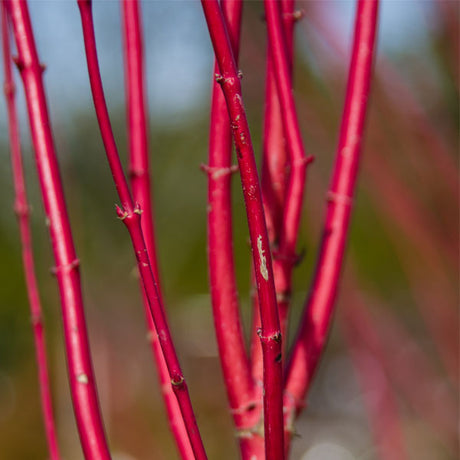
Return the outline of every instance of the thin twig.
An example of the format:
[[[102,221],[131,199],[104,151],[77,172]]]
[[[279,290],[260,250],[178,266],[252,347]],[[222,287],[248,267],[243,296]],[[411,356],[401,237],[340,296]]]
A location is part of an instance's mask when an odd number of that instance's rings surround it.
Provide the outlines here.
[[[55,273],[59,287],[64,327],[64,333],[70,385],[75,415],[84,454],[87,458],[108,460],[110,456],[104,431],[92,366],[82,298],[78,261],[75,251],[50,127],[50,123],[42,79],[43,68],[38,59],[27,3],[23,0],[11,0],[8,4],[18,52],[17,64],[24,84],[31,132],[45,212],[49,223],[49,229],[56,266]]]
[[[78,5],[80,10],[88,69],[94,104],[107,157],[117,191],[121,201],[121,206],[116,206],[117,214],[128,230],[136,256],[139,271],[149,304],[151,314],[156,327],[159,340],[169,372],[171,385],[178,401],[193,451],[197,459],[205,459],[206,455],[192,407],[186,383],[180,366],[166,319],[162,303],[157,288],[140,223],[142,210],[138,204],[134,204],[131,196],[126,178],[123,171],[115,142],[105,99],[99,68],[94,31],[91,0],[78,0]]]
[[[360,150],[369,93],[376,33],[378,0],[358,0],[354,39],[345,104],[341,126],[340,135],[330,189],[327,198],[327,211],[320,250],[312,287],[304,311],[290,361],[288,365],[285,392],[285,404],[286,416],[289,424],[301,408],[326,340],[331,321],[344,254],[350,219],[354,192],[360,156]]]
[[[145,86],[145,70],[143,52],[143,41],[139,0],[133,0],[129,1],[121,0],[122,8],[124,47],[128,129],[129,147],[128,166],[130,173],[130,181],[134,200],[140,205],[143,211],[141,225],[154,277],[157,281],[158,296],[162,300],[154,231],[150,179],[150,174],[148,150],[148,131]],[[194,458],[193,452],[184,423],[178,402],[171,387],[168,370],[150,311],[148,300],[141,282],[144,309],[150,343],[156,364],[169,422],[181,458],[190,460]]]
[[[6,14],[5,2],[1,2],[3,58],[5,78],[4,91],[7,104],[9,133],[15,198],[14,208],[16,213],[19,225],[22,249],[22,254],[25,278],[32,322],[41,402],[47,442],[51,460],[59,460],[60,456],[58,446],[49,378],[42,310],[35,272],[29,214],[30,216],[25,183],[15,97],[15,86],[12,72],[9,33]]]
[[[345,306],[346,312],[340,316],[351,359],[362,390],[364,402],[367,408],[369,422],[372,429],[375,444],[381,460],[402,460],[408,458],[405,445],[401,419],[398,406],[397,396],[384,368],[383,343],[378,336],[372,322],[368,321],[369,314],[364,310],[363,305],[356,306],[362,302],[357,292],[349,293],[351,289],[349,287]],[[369,343],[361,337],[360,332],[367,338],[371,337],[375,349],[369,349]]]
[[[361,342],[368,352],[372,354],[382,367],[389,381],[397,390],[399,395],[406,400],[418,417],[426,421],[433,427],[444,444],[453,453],[457,445],[456,424],[457,415],[456,411],[455,392],[439,374],[430,360],[404,327],[383,306],[379,306],[377,301],[371,297],[365,296],[354,288],[354,283],[347,279],[347,294],[344,299],[345,303],[342,317],[357,338]],[[372,305],[372,314],[369,310],[368,305]],[[417,384],[423,381],[423,385]]]
[[[265,100],[264,115],[261,181],[262,193],[270,245],[275,254],[273,262],[273,268],[277,298],[281,332],[284,336],[287,329],[287,313],[290,297],[290,283],[286,276],[286,261],[279,257],[279,250],[288,176],[289,162],[279,99],[274,75],[273,60],[269,42],[267,49]],[[257,383],[262,381],[262,357],[256,331],[260,324],[257,299],[253,297],[253,323],[251,345],[251,363],[253,376]],[[290,82],[292,87],[293,36],[294,10],[294,0],[283,0],[281,4],[283,16],[284,35],[286,40],[286,52],[288,56]]]

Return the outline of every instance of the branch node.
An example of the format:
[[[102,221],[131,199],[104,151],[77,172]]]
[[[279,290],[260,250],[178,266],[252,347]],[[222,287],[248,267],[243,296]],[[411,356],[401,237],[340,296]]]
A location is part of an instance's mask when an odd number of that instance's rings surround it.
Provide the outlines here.
[[[289,291],[281,291],[283,292],[278,292],[276,295],[276,299],[278,303],[289,303],[291,298],[291,292]]]
[[[36,313],[31,314],[30,318],[32,326],[41,326],[42,324],[42,316],[40,312],[36,312]]]
[[[212,167],[208,165],[204,164],[200,164],[200,169],[204,172],[208,174],[211,179],[216,180],[220,178],[237,172],[238,170],[238,165],[232,165],[229,167]]]
[[[264,437],[264,420],[262,415],[259,420],[252,426],[241,428],[236,429],[235,434],[236,438],[245,438],[247,439],[256,436]]]
[[[184,381],[184,377],[183,376],[179,376],[177,377],[173,377],[175,378],[171,379],[171,383],[173,387],[179,387],[183,385]]]
[[[294,161],[291,165],[292,168],[302,167],[306,167],[306,166],[314,161],[314,157],[313,155],[309,155],[307,156],[302,156],[302,158],[300,158]]]
[[[15,213],[17,217],[24,217],[29,215],[30,213],[30,209],[28,205],[27,204],[19,203],[15,203],[13,207]]]
[[[128,216],[128,212],[121,207],[116,204],[115,207],[116,207],[116,211],[118,219],[122,220],[122,221],[126,219]]]
[[[19,72],[22,72],[25,66],[24,62],[21,58],[20,56],[13,56],[12,59],[16,66]]]
[[[340,204],[348,206],[350,206],[353,204],[353,200],[350,196],[343,194],[330,191],[328,191],[327,194],[327,201],[330,202],[335,202],[336,204]]]
[[[294,252],[287,253],[287,252],[283,253],[283,251],[278,250],[274,250],[273,253],[273,258],[276,260],[287,262],[293,266],[297,266],[301,263],[304,258],[306,251],[303,247],[298,255]]]
[[[68,273],[75,269],[76,269],[80,266],[80,262],[78,258],[77,258],[68,264],[65,264],[57,266],[51,267],[50,271],[53,276],[55,276],[60,272]]]
[[[259,399],[254,399],[243,404],[238,407],[234,408],[230,408],[230,413],[233,414],[243,414],[247,412],[251,412],[261,405],[261,401],[257,400]]]
[[[157,335],[155,331],[151,330],[147,332],[146,336],[146,340],[150,343],[154,343],[156,341],[157,337]]]
[[[129,175],[131,179],[135,178],[139,178],[144,176],[148,173],[147,172],[144,168],[130,168],[129,171]]]
[[[282,16],[286,19],[292,19],[293,22],[296,22],[302,19],[305,15],[305,11],[302,9],[298,9],[290,13],[286,13]]]
[[[265,342],[269,342],[272,341],[277,343],[281,342],[282,336],[280,331],[275,332],[275,333],[268,336],[263,336],[262,333],[262,328],[258,328],[257,330],[257,334],[261,340],[261,341]]]
[[[138,215],[142,215],[142,211],[143,212],[139,203],[136,203],[135,207],[133,211],[133,213]]]
[[[5,82],[4,85],[4,92],[5,96],[10,97],[14,96],[16,89],[15,84],[12,82]]]

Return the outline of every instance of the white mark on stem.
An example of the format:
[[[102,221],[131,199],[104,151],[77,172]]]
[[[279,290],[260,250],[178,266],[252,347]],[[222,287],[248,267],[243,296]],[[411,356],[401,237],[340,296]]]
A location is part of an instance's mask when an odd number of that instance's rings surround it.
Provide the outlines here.
[[[259,235],[257,241],[257,246],[259,254],[260,260],[260,272],[263,278],[267,281],[268,281],[268,272],[266,264],[266,258],[264,255],[264,251],[262,245],[262,237],[263,236]]]
[[[82,373],[82,374],[77,375],[77,381],[80,383],[84,384],[88,384],[88,378],[86,374]]]

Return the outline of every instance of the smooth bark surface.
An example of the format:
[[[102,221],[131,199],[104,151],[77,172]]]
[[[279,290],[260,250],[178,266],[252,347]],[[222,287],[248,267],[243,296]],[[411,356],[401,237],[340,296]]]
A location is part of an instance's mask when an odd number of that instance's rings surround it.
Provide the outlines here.
[[[253,260],[260,307],[261,327],[259,335],[263,352],[264,378],[264,419],[265,451],[267,459],[284,459],[282,392],[282,355],[281,336],[274,283],[270,249],[263,208],[259,181],[250,134],[242,99],[240,81],[230,42],[221,9],[216,0],[203,0],[202,4],[220,72],[218,80],[222,87],[226,101],[235,143],[247,215]]]
[[[146,246],[154,277],[157,282],[158,297],[162,299],[154,231],[150,177],[148,138],[148,128],[145,86],[145,72],[140,4],[138,0],[125,1],[121,0],[122,10],[124,46],[125,68],[125,79],[127,98],[127,113],[129,148],[128,163],[130,182],[134,201],[139,204],[142,210],[141,228],[144,235]],[[168,368],[165,361],[154,322],[150,313],[148,299],[141,283],[142,295],[149,340],[154,357],[167,413],[169,425],[181,458],[190,460],[194,457],[180,408],[171,386]]]
[[[114,138],[106,103],[99,68],[94,31],[91,0],[78,0],[80,10],[89,75],[94,104],[104,145],[116,188],[122,204],[116,207],[118,217],[125,225],[129,233],[137,260],[137,264],[158,336],[170,377],[170,383],[178,401],[194,454],[199,459],[205,459],[206,455],[194,414],[186,382],[181,369],[166,319],[162,303],[159,296],[140,222],[142,211],[139,204],[134,204],[121,164]]]
[[[72,400],[83,451],[87,458],[96,459],[110,459],[101,416],[92,366],[82,298],[78,259],[75,252],[52,135],[42,78],[43,67],[39,62],[26,2],[22,0],[11,0],[9,6],[18,54],[17,63],[23,81],[27,104],[31,133],[42,196],[56,265],[54,271],[58,283],[61,301],[67,362]]]
[[[231,165],[232,154],[232,133],[225,99],[220,84],[214,81],[212,99],[209,150],[209,164],[203,167],[208,175],[208,255],[211,295],[215,328],[221,363],[231,411],[237,432],[243,459],[252,458],[257,442],[255,432],[262,412],[255,395],[254,383],[251,376],[248,357],[245,347],[241,322],[234,267],[231,202],[231,174],[237,171],[237,167]],[[234,55],[238,55],[242,2],[224,0],[221,4],[224,16],[229,32]],[[220,72],[216,62],[215,73]]]
[[[327,198],[327,210],[320,250],[312,287],[304,312],[287,371],[285,395],[285,404],[287,424],[291,423],[296,414],[301,408],[326,341],[332,318],[333,309],[343,260],[360,157],[360,150],[369,93],[376,34],[378,0],[358,0],[353,47],[340,135],[331,183]]]
[[[49,379],[44,329],[41,304],[35,271],[30,224],[30,212],[27,197],[24,176],[18,121],[15,97],[16,90],[12,71],[9,32],[7,20],[5,3],[1,2],[1,16],[4,74],[4,91],[7,105],[9,136],[15,199],[14,208],[18,221],[21,241],[23,265],[33,331],[41,403],[46,436],[50,458],[54,460],[60,459],[53,408],[50,383]]]

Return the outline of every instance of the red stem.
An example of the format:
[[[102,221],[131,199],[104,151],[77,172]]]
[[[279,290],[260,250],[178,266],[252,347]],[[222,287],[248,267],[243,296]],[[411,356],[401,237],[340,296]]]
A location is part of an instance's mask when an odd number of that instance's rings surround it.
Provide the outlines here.
[[[284,180],[282,190],[284,194],[281,209],[273,217],[278,220],[272,224],[275,235],[276,247],[274,269],[282,334],[286,331],[287,313],[292,286],[292,271],[297,260],[295,251],[302,209],[306,175],[306,165],[313,160],[312,156],[306,157],[301,136],[292,88],[292,69],[293,49],[292,24],[295,19],[293,8],[293,2],[285,2],[281,3],[277,0],[265,0],[265,6],[269,44],[268,49],[268,89],[272,94],[268,95],[267,110],[276,110],[281,117],[283,137],[281,131],[276,137],[276,132],[272,134],[266,133],[267,141],[274,143],[267,148],[287,149],[288,161],[286,165],[286,159],[277,166],[280,170],[276,176],[277,182]],[[280,128],[273,115],[268,113],[268,125],[265,129],[271,129],[270,123],[274,123],[274,127]],[[276,157],[282,157],[271,151],[266,153],[267,157],[272,154]],[[276,203],[269,199],[266,207]],[[276,89],[276,99],[272,93]],[[276,87],[272,84],[274,79]]]
[[[22,249],[22,254],[25,278],[32,322],[39,382],[40,395],[47,442],[51,460],[60,460],[52,405],[52,401],[48,370],[41,305],[35,272],[29,216],[30,212],[27,199],[21,151],[17,112],[16,108],[15,95],[16,90],[13,78],[11,63],[10,45],[5,2],[1,3],[3,53],[5,80],[4,85],[4,91],[7,104],[12,167],[15,192],[15,199],[14,208],[18,219]]]
[[[381,157],[374,155],[372,163],[368,161],[366,171],[372,183],[373,197],[382,211],[388,215],[392,224],[388,229],[391,233],[397,250],[400,254],[407,254],[407,242],[401,239],[399,234],[394,238],[395,227],[403,232],[417,254],[415,261],[408,261],[406,257],[401,257],[401,262],[413,291],[414,297],[423,319],[437,349],[446,370],[452,382],[458,382],[458,362],[456,350],[458,331],[456,326],[455,295],[452,295],[452,287],[441,254],[443,248],[439,248],[439,240],[436,229],[419,204],[411,195],[412,190],[408,190],[392,173],[385,160]],[[431,268],[430,273],[426,269],[427,265]],[[437,309],[431,308],[436,304]]]
[[[273,267],[281,329],[283,336],[287,328],[287,312],[290,294],[289,281],[285,279],[284,261],[278,255],[287,182],[288,170],[289,166],[279,100],[273,71],[272,54],[269,43],[267,53],[263,140],[263,150],[261,174],[261,183],[264,207],[270,243],[274,253]],[[257,304],[253,301],[253,334],[251,344],[251,360],[253,377],[258,382],[262,380],[262,357],[260,347],[258,346],[257,329],[260,323]],[[294,1],[290,0],[282,0],[281,5],[283,10],[284,24],[284,34],[289,45],[286,45],[289,61],[289,72],[292,81],[292,47],[293,43]]]
[[[278,228],[278,244],[274,266],[276,286],[283,334],[286,330],[287,315],[292,287],[292,272],[297,260],[296,247],[302,209],[306,177],[306,165],[314,159],[306,156],[301,135],[295,104],[292,87],[293,37],[292,25],[294,20],[293,2],[286,2],[282,4],[276,0],[264,0],[266,14],[269,51],[268,60],[269,74],[276,84],[278,104],[284,133],[285,145],[288,155],[289,174],[285,171],[285,193],[280,224]],[[288,422],[285,426],[286,446],[286,453],[289,445],[289,438],[292,434],[292,427]]]
[[[260,411],[256,410],[254,387],[243,337],[236,284],[232,240],[231,187],[231,174],[236,169],[231,166],[232,143],[230,122],[223,92],[219,84],[214,81],[212,97],[209,151],[209,165],[204,167],[208,175],[208,255],[211,296],[215,328],[221,363],[231,411],[237,430],[241,435],[239,439],[243,458],[250,458],[253,452],[252,440],[253,436],[251,432],[260,415]],[[238,54],[242,7],[242,0],[233,1],[223,0],[221,5],[231,38],[234,55]],[[216,62],[214,71],[218,74],[218,66]]]
[[[267,26],[272,67],[277,89],[286,141],[287,149],[289,155],[290,171],[287,186],[282,225],[280,232],[280,239],[279,256],[286,261],[291,272],[295,259],[295,249],[298,232],[302,206],[306,175],[306,165],[313,157],[306,157],[301,136],[292,89],[292,81],[289,55],[283,26],[280,6],[277,0],[264,0],[267,22]]]
[[[382,349],[383,345],[375,335],[375,329],[370,328],[371,324],[365,321],[359,310],[355,309],[355,300],[351,299],[348,305],[346,314],[341,316],[346,339],[349,345],[349,351],[362,391],[363,398],[368,412],[368,419],[373,432],[376,447],[379,453],[379,458],[383,460],[402,460],[407,458],[402,426],[398,408],[397,396],[386,374],[383,364],[383,358],[381,353],[374,353],[368,350],[368,344],[362,340],[358,332],[366,325],[366,334],[371,333],[378,352]],[[367,311],[362,313],[367,315]]]
[[[281,345],[281,338],[269,243],[265,221],[258,176],[250,134],[242,99],[240,81],[222,13],[217,0],[201,0],[220,72],[218,79],[223,89],[234,137],[248,221],[252,252],[259,298],[261,325],[260,337],[263,351],[264,373],[264,418],[266,459],[284,459],[283,434]]]
[[[344,109],[337,152],[327,205],[327,210],[319,256],[310,296],[305,306],[300,328],[293,349],[287,372],[285,400],[286,416],[289,424],[293,420],[295,413],[300,411],[304,397],[307,392],[321,353],[324,347],[332,317],[334,303],[343,259],[360,156],[360,149],[369,92],[377,24],[378,0],[359,0],[356,17],[354,41]]]
[[[156,328],[160,343],[169,372],[170,382],[179,404],[192,448],[196,458],[205,459],[206,455],[193,411],[187,387],[177,356],[166,319],[163,307],[152,271],[151,265],[140,222],[142,210],[138,204],[134,205],[121,164],[114,138],[105,100],[98,62],[92,13],[92,0],[78,0],[78,5],[80,9],[89,76],[95,108],[108,160],[118,194],[122,203],[121,207],[117,206],[117,215],[124,223],[130,235],[136,256],[138,267],[148,301],[151,314]]]
[[[110,459],[101,416],[92,366],[82,300],[80,277],[78,268],[79,264],[75,251],[52,137],[42,78],[43,66],[40,65],[35,45],[27,4],[24,0],[10,0],[9,5],[18,53],[17,63],[24,84],[32,138],[45,211],[47,217],[56,266],[55,271],[58,282],[61,300],[67,361],[72,399],[83,450],[86,457],[93,459]]]
[[[283,206],[285,199],[285,193],[288,171],[288,164],[280,105],[273,69],[273,56],[269,41],[267,52],[264,129],[264,139],[262,171],[261,175],[262,188],[267,225],[270,241],[277,246],[282,222]],[[298,16],[294,12],[294,0],[281,0],[281,6],[283,18],[283,33],[285,40],[286,57],[288,61],[289,83],[292,91],[293,32],[293,25]]]
[[[436,169],[444,184],[458,202],[458,169],[456,160],[436,126],[430,119],[425,109],[415,96],[412,86],[407,85],[399,69],[394,66],[385,56],[379,56],[379,73],[376,77],[376,81],[381,83],[384,90],[391,100],[396,100],[399,107],[404,107],[404,115],[400,120],[406,131],[416,130],[417,136],[422,138],[429,146],[426,152],[432,159],[431,167]],[[337,54],[344,55],[346,51],[341,39],[325,19],[324,14],[318,7],[310,8],[312,16],[312,21],[308,24],[318,29],[322,36]],[[409,148],[406,153],[413,156],[416,165],[419,161],[419,157],[413,154],[414,149]],[[448,5],[449,2],[438,1],[438,5]]]
[[[405,398],[418,417],[430,423],[437,433],[441,441],[453,452],[457,443],[456,426],[457,420],[455,396],[450,387],[438,374],[424,352],[401,325],[387,312],[388,308],[377,307],[376,302],[372,299],[365,298],[357,291],[353,291],[347,281],[347,292],[354,294],[345,298],[344,319],[353,330],[352,332],[383,367],[392,384],[396,387],[400,396]],[[373,304],[373,314],[371,315],[366,305]],[[423,381],[423,385],[418,384]]]
[[[390,216],[392,233],[396,223],[420,254],[427,262],[407,263],[406,259],[402,258],[408,278],[413,287],[413,292],[427,328],[431,335],[452,381],[458,381],[458,361],[452,344],[457,341],[457,333],[454,309],[449,304],[451,287],[447,278],[443,258],[445,254],[451,263],[459,251],[453,250],[448,238],[439,239],[439,230],[427,217],[419,203],[414,199],[413,192],[390,169],[387,156],[372,155],[366,165],[366,175],[372,184],[371,192],[381,209]],[[427,146],[426,153],[437,158],[430,163],[430,173],[435,167],[442,176],[442,183],[451,190],[454,204],[457,199],[458,180],[455,163],[438,131],[434,129],[421,105],[414,97],[410,89],[406,86],[398,72],[387,59],[382,56],[379,60],[380,75],[377,77],[392,100],[396,99],[401,107],[405,107],[404,116],[397,121],[402,133],[409,131],[416,127],[418,137],[422,136]],[[329,27],[322,13],[313,9],[314,20],[310,23],[319,30],[333,49],[341,56],[345,53],[343,45],[334,30]],[[391,147],[386,136],[379,132],[375,142],[382,152]],[[394,241],[399,252],[406,254],[407,248],[398,234]],[[423,263],[428,263],[433,269],[429,275],[422,269]],[[382,116],[394,117],[394,113],[386,107]],[[413,156],[417,149],[406,148],[407,154]],[[448,298],[439,302],[439,292]],[[416,165],[421,166],[420,154],[416,159]],[[438,305],[437,310],[432,309],[433,301]]]
[[[159,280],[159,275],[154,230],[149,167],[148,144],[148,129],[145,90],[145,73],[143,53],[142,27],[140,13],[140,6],[138,0],[126,1],[122,0],[121,4],[123,13],[123,26],[126,88],[127,97],[129,152],[129,162],[130,180],[134,199],[143,209],[141,228],[144,235],[154,278]],[[181,457],[185,459],[194,459],[193,452],[184,423],[178,402],[171,387],[168,370],[150,311],[147,297],[141,283],[144,309],[151,346],[155,361],[171,430]],[[159,299],[162,299],[160,284],[158,281],[157,287]]]

